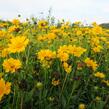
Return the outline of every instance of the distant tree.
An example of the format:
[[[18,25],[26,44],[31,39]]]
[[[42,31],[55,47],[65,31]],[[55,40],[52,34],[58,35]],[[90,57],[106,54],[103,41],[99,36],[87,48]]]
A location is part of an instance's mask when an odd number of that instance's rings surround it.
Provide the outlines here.
[[[99,25],[102,27],[108,29],[109,27],[109,23],[103,23]]]

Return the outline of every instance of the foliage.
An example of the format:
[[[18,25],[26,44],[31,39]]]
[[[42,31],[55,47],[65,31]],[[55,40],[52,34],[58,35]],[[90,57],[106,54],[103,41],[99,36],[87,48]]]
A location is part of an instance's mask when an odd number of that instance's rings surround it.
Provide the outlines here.
[[[35,20],[35,18],[27,19],[27,22],[20,22],[20,20],[16,19],[9,21],[0,22],[0,73],[0,99],[1,97],[0,104],[0,109],[109,109],[109,63],[109,29],[104,29],[95,23],[94,23],[89,27],[85,26],[80,22],[76,22],[72,24],[63,20],[58,22],[58,24],[52,19],[47,19]]]

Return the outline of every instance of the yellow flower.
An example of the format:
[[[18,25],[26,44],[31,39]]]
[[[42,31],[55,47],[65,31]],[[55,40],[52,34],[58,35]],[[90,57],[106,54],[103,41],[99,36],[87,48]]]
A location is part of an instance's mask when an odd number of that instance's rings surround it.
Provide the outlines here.
[[[102,50],[102,46],[98,45],[97,47],[92,48],[95,53],[97,53],[101,51]]]
[[[107,41],[106,37],[100,37],[100,40],[106,42]]]
[[[0,79],[0,100],[1,100],[5,92],[5,81],[2,79]]]
[[[57,36],[53,33],[48,33],[47,35],[47,39],[55,39],[56,37]]]
[[[59,80],[55,80],[55,78],[53,78],[52,81],[52,85],[55,86],[59,85],[60,83],[60,81]]]
[[[7,57],[9,53],[7,48],[6,48],[4,49],[3,49],[1,53],[1,57]]]
[[[77,32],[76,30],[76,35],[79,36],[83,35],[82,34],[82,31],[78,30]]]
[[[8,25],[8,23],[6,22],[1,22],[0,24],[0,28],[7,27]]]
[[[50,30],[52,30],[56,29],[56,26],[52,25],[50,26]]]
[[[108,87],[109,85],[109,80],[102,80],[102,83],[105,83]]]
[[[58,53],[61,52],[69,53],[69,50],[67,45],[62,45],[64,46],[60,46],[58,50]]]
[[[4,68],[6,72],[10,72],[13,73],[20,68],[21,68],[21,64],[22,65],[20,61],[20,60],[12,58],[10,58],[5,60],[4,60],[3,64],[3,68]]]
[[[85,51],[86,53],[86,49],[85,49],[81,47],[76,47],[75,45],[71,47],[73,48],[68,50],[72,53],[70,54],[72,54],[77,57],[80,57]]]
[[[0,81],[0,101],[4,95],[8,95],[11,91],[11,83],[9,82],[5,82],[3,78],[1,78]]]
[[[85,104],[79,104],[79,109],[86,109],[86,108]]]
[[[63,66],[65,70],[68,74],[71,72],[72,68],[73,67],[67,64],[69,63],[65,62],[64,61]]]
[[[2,30],[0,30],[0,39],[7,37],[6,36],[6,31]]]
[[[77,21],[73,23],[75,26],[78,26],[82,24],[80,21]]]
[[[75,46],[70,45],[66,46],[68,45],[62,45],[64,46],[60,46],[60,49],[59,47],[57,57],[60,58],[61,61],[66,61],[70,58],[69,57],[70,54],[75,56],[78,57],[79,57],[87,50],[81,47],[77,47],[74,45]]]
[[[53,60],[56,56],[56,52],[54,50],[54,52],[48,49],[43,49],[41,50],[37,53],[36,54],[41,63],[42,66],[48,68],[50,68],[50,64],[51,65]]]
[[[96,70],[97,66],[98,66],[97,63],[89,58],[86,58],[84,62],[85,62],[88,67],[90,67],[94,70]]]
[[[57,56],[62,62],[63,60],[63,62],[68,60],[69,58],[69,53],[68,46],[67,45],[63,45],[62,47],[61,45],[57,52]]]
[[[15,25],[19,25],[20,23],[19,19],[13,19],[12,23]]]
[[[92,33],[95,34],[102,34],[103,32],[103,31],[102,27],[98,26],[99,25],[94,25],[94,27],[92,29]]]
[[[39,35],[41,36],[38,36],[37,40],[40,41],[44,41],[48,38],[45,36]]]
[[[38,59],[42,61],[45,60],[49,60],[55,58],[56,54],[56,53],[48,49],[43,49],[39,51],[38,54],[36,53],[38,55]]]
[[[92,22],[92,26],[95,26],[93,27],[97,26],[97,23],[96,22]]]
[[[69,57],[68,53],[60,52],[57,54],[57,56],[62,62],[63,60],[63,62],[68,60],[69,58]]]
[[[39,41],[52,40],[56,38],[56,35],[53,33],[49,33],[47,34],[38,36],[37,40]]]
[[[9,82],[8,81],[5,85],[5,94],[8,95],[11,91],[10,86],[11,88],[11,83]]]
[[[14,32],[18,32],[20,29],[20,27],[15,25],[12,26],[11,25],[8,29],[9,34],[10,33]]]
[[[99,37],[92,37],[90,41],[92,48],[94,46],[98,46],[100,43]]]
[[[28,40],[25,36],[19,36],[15,37],[11,39],[9,44],[8,45],[8,50],[10,53],[14,53],[19,52],[17,53],[22,52],[26,49],[25,48],[29,42],[29,38]]]
[[[102,73],[102,72],[98,72],[94,74],[95,77],[103,79],[104,77],[105,79],[105,74]]]
[[[48,22],[45,20],[41,20],[38,22],[38,26],[40,29],[44,29],[48,28]]]

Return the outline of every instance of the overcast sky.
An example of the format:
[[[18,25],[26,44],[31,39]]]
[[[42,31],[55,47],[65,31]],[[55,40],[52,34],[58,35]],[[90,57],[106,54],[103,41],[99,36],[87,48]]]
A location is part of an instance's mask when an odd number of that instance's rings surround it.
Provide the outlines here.
[[[52,8],[52,15],[56,17],[57,18],[63,18],[72,21],[72,22],[75,21],[81,20],[83,22],[91,22],[95,21],[99,23],[105,22],[109,22],[109,0],[0,0],[0,18],[5,19],[9,19],[17,17],[18,14],[21,14],[23,19],[25,19],[27,17],[36,16],[34,17],[39,17],[46,16],[48,13],[49,8]],[[39,13],[43,12],[44,14],[42,15]]]

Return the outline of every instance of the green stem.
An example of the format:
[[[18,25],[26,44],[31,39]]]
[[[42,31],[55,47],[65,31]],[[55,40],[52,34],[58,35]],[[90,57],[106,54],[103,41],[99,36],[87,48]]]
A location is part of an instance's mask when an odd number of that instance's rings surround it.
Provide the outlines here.
[[[21,98],[20,109],[23,109],[23,94],[21,94]]]
[[[60,97],[61,97],[62,94],[64,89],[67,78],[68,74],[66,72],[66,74],[63,85],[62,86]]]
[[[76,83],[77,82],[74,82],[71,93],[70,94],[68,101],[66,105],[66,108],[68,106],[73,93],[75,89]]]

